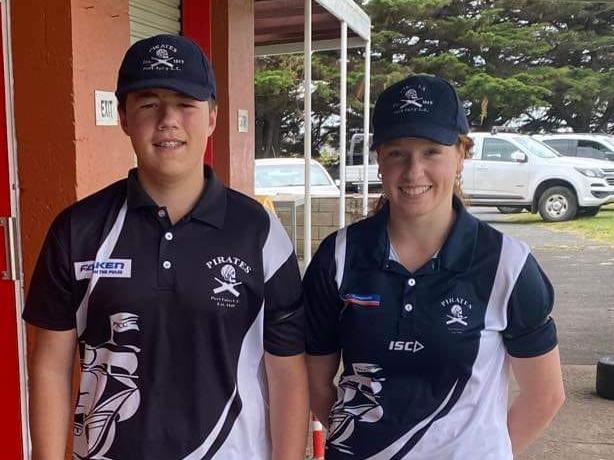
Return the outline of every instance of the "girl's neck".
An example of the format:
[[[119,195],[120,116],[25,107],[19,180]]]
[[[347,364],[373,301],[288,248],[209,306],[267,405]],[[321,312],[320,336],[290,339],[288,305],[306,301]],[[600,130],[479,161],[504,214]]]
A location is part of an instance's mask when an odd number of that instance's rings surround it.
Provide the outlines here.
[[[388,227],[390,241],[398,255],[402,264],[411,272],[417,270],[435,255],[441,248],[445,242],[456,218],[456,211],[450,206],[423,216],[406,216],[397,211],[391,206]]]

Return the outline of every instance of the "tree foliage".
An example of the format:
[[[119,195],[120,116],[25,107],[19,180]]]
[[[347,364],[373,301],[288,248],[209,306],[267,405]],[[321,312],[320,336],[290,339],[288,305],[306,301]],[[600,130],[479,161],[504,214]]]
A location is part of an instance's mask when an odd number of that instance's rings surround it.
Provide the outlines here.
[[[527,131],[546,131],[566,127],[582,132],[599,131],[614,132],[614,1],[550,0],[370,0],[362,5],[372,20],[372,58],[371,93],[373,101],[386,86],[412,73],[426,73],[439,75],[453,82],[458,88],[474,129],[484,129],[513,121]],[[302,154],[302,56],[283,56],[259,61],[256,79],[257,123],[271,123],[258,138],[259,155],[286,154]],[[336,52],[314,54],[313,123],[314,156],[328,143],[334,144],[338,141],[339,72]],[[364,80],[363,48],[349,51],[348,100],[348,130],[349,134],[362,131],[362,99]],[[278,143],[265,141],[267,129],[280,130]],[[273,128],[272,112],[279,128]]]

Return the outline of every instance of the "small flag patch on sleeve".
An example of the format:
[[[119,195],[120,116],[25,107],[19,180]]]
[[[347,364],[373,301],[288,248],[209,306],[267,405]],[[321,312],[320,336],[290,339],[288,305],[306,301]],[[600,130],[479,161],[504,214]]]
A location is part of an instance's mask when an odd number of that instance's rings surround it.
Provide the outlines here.
[[[376,294],[356,294],[348,293],[343,296],[343,300],[346,307],[350,304],[353,304],[366,307],[380,307],[380,295]]]

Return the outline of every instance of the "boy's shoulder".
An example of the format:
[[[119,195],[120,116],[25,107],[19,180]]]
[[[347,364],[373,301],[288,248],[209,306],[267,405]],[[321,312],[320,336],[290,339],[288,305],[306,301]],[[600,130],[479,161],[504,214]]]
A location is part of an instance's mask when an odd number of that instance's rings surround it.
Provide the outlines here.
[[[83,198],[68,206],[58,214],[52,225],[52,229],[61,232],[62,230],[84,231],[88,228],[97,226],[105,221],[110,211],[115,208],[119,209],[126,197],[126,185],[127,179],[124,178],[94,193]]]

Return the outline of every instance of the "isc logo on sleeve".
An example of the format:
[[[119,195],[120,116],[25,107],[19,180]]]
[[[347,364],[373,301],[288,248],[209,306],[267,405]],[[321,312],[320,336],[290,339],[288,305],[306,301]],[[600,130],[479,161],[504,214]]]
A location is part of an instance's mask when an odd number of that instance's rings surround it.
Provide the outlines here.
[[[76,280],[90,279],[94,274],[100,277],[117,278],[131,278],[131,259],[107,259],[105,260],[77,262],[74,263],[75,275]]]

